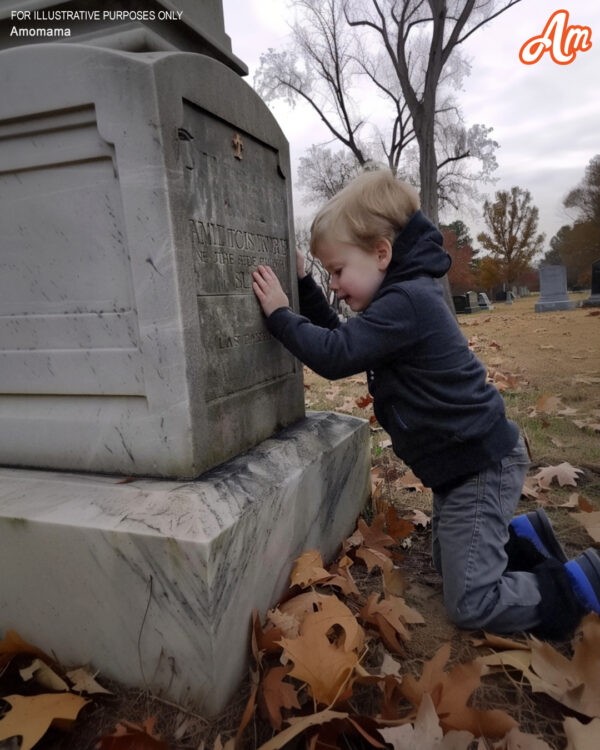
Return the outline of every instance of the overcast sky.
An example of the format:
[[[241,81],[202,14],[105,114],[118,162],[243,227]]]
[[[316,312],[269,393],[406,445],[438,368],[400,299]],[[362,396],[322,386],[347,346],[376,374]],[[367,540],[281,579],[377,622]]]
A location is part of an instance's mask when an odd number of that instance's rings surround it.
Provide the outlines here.
[[[494,128],[492,136],[500,145],[497,154],[496,184],[482,187],[491,198],[495,190],[509,188],[514,185],[529,189],[540,212],[540,230],[546,233],[547,242],[563,224],[572,222],[562,206],[564,195],[579,182],[590,159],[600,151],[600,2],[585,0],[523,0],[471,36],[463,45],[472,67],[471,75],[464,80],[463,91],[458,94],[466,125],[481,123]],[[233,52],[249,66],[250,74],[246,80],[251,84],[261,53],[272,47],[281,49],[286,43],[290,13],[286,0],[223,0],[226,32],[231,38]],[[569,24],[591,27],[593,44],[590,50],[578,53],[573,63],[559,66],[546,54],[535,65],[523,65],[518,58],[519,49],[526,40],[541,33],[552,12],[562,8],[569,12]],[[291,109],[278,103],[271,107],[290,143],[294,174],[299,158],[311,144],[327,142],[331,137],[308,108]],[[484,228],[481,219],[464,213],[461,217],[475,234]],[[302,205],[300,194],[295,190],[295,214],[308,216],[314,209]]]

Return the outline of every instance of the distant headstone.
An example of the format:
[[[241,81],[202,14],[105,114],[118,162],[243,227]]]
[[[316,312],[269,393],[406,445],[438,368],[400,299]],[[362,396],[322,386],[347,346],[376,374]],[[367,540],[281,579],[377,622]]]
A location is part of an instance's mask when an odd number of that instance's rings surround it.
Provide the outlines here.
[[[495,295],[495,301],[499,302],[502,301],[506,301],[507,297],[507,292],[505,291],[498,291]]]
[[[509,291],[506,292],[505,305],[512,305],[515,298],[515,296],[513,292],[509,290]]]
[[[473,291],[469,291],[465,295],[467,299],[469,307],[473,313],[479,311],[479,303],[477,293]]]
[[[9,9],[0,9],[0,50],[30,44],[55,42],[80,43],[132,52],[179,51],[200,53],[218,60],[242,75],[248,74],[247,66],[232,53],[230,37],[225,33],[222,0],[147,0],[143,3],[133,3],[129,0],[105,0],[101,3],[84,3],[71,0],[13,0]],[[77,14],[75,20],[70,20],[69,12]]]
[[[468,314],[472,313],[472,309],[471,309],[467,295],[453,295],[453,301],[456,314]]]
[[[583,301],[582,306],[587,307],[591,307],[600,306],[600,259],[592,263],[592,274],[591,293],[589,297]]]
[[[298,362],[270,335],[251,285],[251,273],[259,262],[274,267],[294,304],[296,299],[295,265],[291,260],[291,183],[287,142],[266,105],[236,73],[209,57],[185,53],[134,54],[74,44],[28,46],[1,52],[0,189],[0,412],[0,464],[189,479],[253,446],[304,415],[302,371]]]
[[[477,294],[479,307],[482,309],[493,310],[494,308],[493,304],[490,301],[486,293],[485,292],[481,292]]]
[[[529,297],[531,293],[530,292],[529,288],[525,286],[520,286],[518,289],[518,293],[520,297]]]
[[[540,288],[540,296],[538,302],[534,305],[535,312],[541,312],[559,310],[570,310],[576,307],[576,302],[569,300],[567,293],[567,286],[566,267],[557,265],[551,265],[540,268],[539,272]]]

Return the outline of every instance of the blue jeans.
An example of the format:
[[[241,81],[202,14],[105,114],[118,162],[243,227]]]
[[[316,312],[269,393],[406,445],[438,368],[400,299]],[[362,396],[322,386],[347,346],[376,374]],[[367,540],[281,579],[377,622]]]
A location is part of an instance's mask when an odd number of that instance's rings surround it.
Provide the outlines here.
[[[498,463],[469,478],[462,484],[443,494],[434,493],[432,526],[433,546],[433,561],[443,580],[444,601],[450,619],[458,626],[470,629],[481,628],[496,632],[508,632],[532,629],[541,623],[538,607],[541,598],[536,576],[529,572],[506,572],[507,556],[504,547],[509,538],[508,525],[514,514],[529,465],[528,455],[521,437],[514,449]]]

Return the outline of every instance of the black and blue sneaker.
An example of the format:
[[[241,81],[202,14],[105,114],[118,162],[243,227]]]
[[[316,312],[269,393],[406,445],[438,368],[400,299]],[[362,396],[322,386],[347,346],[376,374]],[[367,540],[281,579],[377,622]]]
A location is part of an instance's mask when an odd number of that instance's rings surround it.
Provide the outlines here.
[[[574,593],[581,604],[586,610],[600,614],[600,556],[595,549],[589,548],[576,558],[566,563],[565,568]]]
[[[554,532],[550,520],[542,508],[514,517],[509,525],[509,541],[505,547],[508,557],[508,570],[531,570],[537,565],[548,559],[554,559],[561,563],[566,563],[568,559]]]

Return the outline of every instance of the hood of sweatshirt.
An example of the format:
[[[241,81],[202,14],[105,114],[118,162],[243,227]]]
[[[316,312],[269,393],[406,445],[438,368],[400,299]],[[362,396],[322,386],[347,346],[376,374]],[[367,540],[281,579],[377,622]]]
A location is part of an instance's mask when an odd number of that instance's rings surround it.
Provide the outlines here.
[[[437,278],[442,277],[448,270],[451,264],[451,258],[442,247],[443,239],[442,234],[419,209],[411,218],[395,239],[392,248],[392,258],[381,286],[386,287],[390,284],[415,278],[419,276],[427,276]]]

